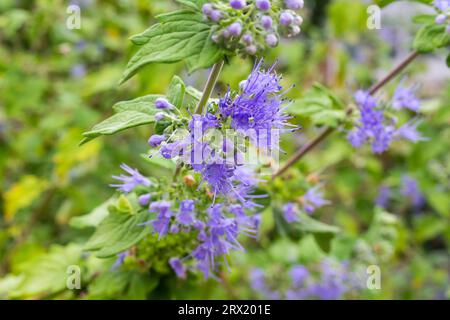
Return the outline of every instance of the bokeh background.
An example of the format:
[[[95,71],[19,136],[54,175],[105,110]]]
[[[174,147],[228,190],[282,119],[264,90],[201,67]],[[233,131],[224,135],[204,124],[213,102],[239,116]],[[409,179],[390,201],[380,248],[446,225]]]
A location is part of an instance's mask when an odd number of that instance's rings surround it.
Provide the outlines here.
[[[430,140],[418,143],[395,143],[389,152],[378,156],[352,149],[341,132],[334,134],[293,168],[288,181],[275,183],[273,191],[287,200],[301,179],[318,179],[325,182],[325,196],[333,203],[317,212],[315,218],[342,229],[340,235],[330,240],[327,236],[305,235],[290,237],[278,231],[270,208],[264,212],[260,241],[246,240],[247,252],[233,254],[230,273],[226,272],[221,282],[194,278],[186,281],[176,281],[167,265],[156,266],[152,274],[131,264],[127,276],[107,271],[114,260],[101,261],[82,252],[82,246],[93,232],[96,219],[73,219],[89,213],[115,193],[108,185],[123,161],[149,175],[158,174],[159,168],[142,165],[141,154],[147,150],[146,141],[151,132],[145,126],[116,135],[98,139],[80,147],[81,133],[112,113],[111,107],[115,102],[150,93],[164,93],[173,75],[178,74],[190,85],[201,89],[207,75],[206,70],[188,74],[183,63],[150,66],[124,85],[118,87],[118,81],[128,60],[136,49],[127,39],[155,22],[153,16],[177,8],[173,1],[136,0],[96,1],[1,0],[0,8],[0,298],[115,299],[136,298],[270,298],[255,288],[255,270],[262,270],[267,281],[283,286],[283,281],[276,279],[294,264],[306,264],[314,271],[326,257],[349,263],[356,268],[376,264],[382,269],[382,290],[353,290],[341,298],[354,299],[448,299],[450,295],[450,152],[450,72],[445,63],[446,49],[420,58],[382,91],[389,97],[401,78],[417,86],[424,121],[419,130]],[[284,41],[265,56],[268,62],[278,61],[278,69],[286,86],[297,85],[288,92],[291,99],[300,98],[316,81],[324,84],[348,104],[355,90],[369,87],[397,62],[409,53],[413,37],[418,28],[411,20],[412,15],[429,12],[429,7],[407,1],[397,1],[382,10],[382,30],[368,30],[366,25],[368,1],[344,0],[306,1],[305,23],[301,37]],[[227,85],[236,86],[251,70],[253,61],[234,58],[225,66],[216,92],[225,92]],[[293,121],[304,128],[299,132],[284,138],[283,146],[289,155],[320,131],[311,120],[298,114]],[[66,290],[66,265],[82,264],[84,272],[81,290]],[[401,191],[404,176],[414,178],[425,201],[417,207]],[[69,30],[66,26],[68,4],[81,6],[81,30]],[[391,201],[384,211],[374,205],[379,189],[382,185],[392,187]]]

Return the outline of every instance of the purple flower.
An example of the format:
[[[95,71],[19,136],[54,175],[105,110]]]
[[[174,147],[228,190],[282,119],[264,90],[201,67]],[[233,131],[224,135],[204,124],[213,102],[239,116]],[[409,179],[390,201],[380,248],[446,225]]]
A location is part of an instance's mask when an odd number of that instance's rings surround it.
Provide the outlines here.
[[[411,177],[405,174],[402,178],[401,194],[405,197],[409,198],[414,207],[419,208],[425,203],[425,199],[420,190],[417,181]]]
[[[191,225],[194,223],[193,214],[195,202],[192,200],[188,199],[186,200],[181,201],[180,206],[179,212],[177,216],[177,220],[180,224],[187,225]]]
[[[141,225],[151,225],[156,233],[158,233],[160,239],[168,233],[169,231],[171,217],[173,216],[173,212],[170,209],[171,203],[167,201],[160,201],[156,202],[152,202],[150,205],[149,212],[158,213],[155,219],[145,222]]]
[[[246,1],[244,0],[230,0],[230,6],[234,9],[239,10],[243,8],[246,4]]]
[[[113,265],[111,266],[110,271],[114,271],[120,267],[123,263],[126,257],[129,256],[129,252],[127,251],[120,253],[117,256],[117,258]]]
[[[376,205],[383,208],[386,208],[388,204],[390,197],[391,191],[389,187],[383,185],[379,188],[377,197],[375,201]]]
[[[309,213],[313,213],[316,209],[321,207],[330,203],[330,201],[326,200],[323,197],[323,193],[317,189],[321,188],[320,187],[319,185],[309,189],[303,197],[305,211]]]
[[[433,5],[441,11],[445,12],[446,11],[449,9],[450,9],[450,0],[434,0],[433,3]]]
[[[271,29],[273,24],[273,21],[271,17],[267,15],[265,15],[261,17],[261,24],[264,29],[267,30]]]
[[[172,268],[175,272],[178,277],[184,279],[186,278],[186,267],[185,267],[180,259],[174,257],[169,260],[169,263]]]
[[[148,143],[151,147],[156,147],[160,145],[166,138],[164,135],[160,135],[154,134],[156,135],[153,135],[149,138]]]
[[[276,35],[271,33],[272,34],[268,34],[265,38],[265,42],[271,47],[273,47],[277,46],[278,42],[278,39]]]
[[[246,132],[255,145],[261,148],[272,148],[276,146],[278,136],[276,136],[277,131],[271,129],[279,129],[280,132],[293,130],[284,128],[289,125],[286,121],[291,117],[286,114],[281,106],[284,102],[281,92],[280,77],[274,71],[274,66],[266,70],[262,69],[262,60],[256,64],[251,73],[243,85],[241,94],[237,96],[233,101],[228,94],[219,102],[219,110],[223,117],[231,116],[231,125],[234,129]]]
[[[139,196],[138,200],[140,205],[143,206],[144,206],[148,205],[151,198],[151,195],[149,194],[146,194]]]
[[[85,77],[86,73],[86,68],[84,64],[75,64],[71,69],[70,73],[73,78],[77,78],[79,79]]]
[[[255,4],[258,9],[262,11],[266,11],[270,9],[271,5],[269,0],[256,0]]]
[[[201,134],[202,134],[207,130],[211,128],[217,128],[220,126],[220,122],[218,118],[214,115],[211,113],[206,113],[205,115],[193,114],[188,126],[191,132],[197,130],[201,130]]]
[[[122,164],[120,167],[129,174],[129,176],[122,174],[118,176],[112,176],[113,178],[118,180],[122,182],[121,184],[110,184],[110,186],[116,188],[120,191],[124,193],[128,193],[130,192],[139,185],[142,185],[147,187],[151,184],[149,180],[145,177],[141,175],[137,169],[133,169],[126,164]]]
[[[293,10],[298,10],[304,7],[304,1],[302,0],[285,0],[284,2],[287,8]]]
[[[359,147],[370,139],[372,142],[372,149],[374,153],[381,153],[388,149],[393,137],[395,130],[392,126],[384,126],[384,116],[383,111],[377,109],[377,100],[367,92],[363,91],[357,91],[354,96],[355,100],[359,107],[360,111],[360,123],[353,130],[349,132],[347,137],[352,146]]]
[[[397,110],[404,108],[410,109],[411,110],[415,112],[419,111],[420,106],[420,102],[418,98],[416,97],[414,93],[414,89],[411,87],[404,87],[398,86],[393,96],[392,103],[392,107]]]
[[[413,142],[423,141],[428,140],[428,139],[424,137],[418,132],[417,127],[421,122],[422,121],[418,120],[413,119],[405,124],[395,131],[395,136],[403,138]]]
[[[241,34],[242,30],[242,26],[240,22],[235,22],[228,26],[227,30],[228,30],[231,36],[239,36]]]
[[[309,272],[307,268],[301,265],[297,265],[293,267],[292,267],[290,271],[290,275],[292,280],[292,283],[294,287],[300,287],[309,276]]]
[[[289,12],[285,11],[280,14],[280,24],[286,26],[290,25],[294,20],[294,16]]]
[[[292,222],[299,221],[298,212],[299,214],[297,206],[294,203],[290,202],[283,206],[283,212],[285,220],[290,223]]]

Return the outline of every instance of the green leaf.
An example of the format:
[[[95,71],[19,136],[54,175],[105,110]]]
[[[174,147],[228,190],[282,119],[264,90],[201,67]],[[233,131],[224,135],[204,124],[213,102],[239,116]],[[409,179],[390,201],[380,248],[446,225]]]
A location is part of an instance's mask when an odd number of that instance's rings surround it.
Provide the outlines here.
[[[306,232],[319,233],[330,233],[334,234],[339,232],[340,230],[338,227],[329,225],[322,222],[316,220],[312,218],[308,215],[304,213],[300,213],[299,215],[299,219],[298,228],[302,231]]]
[[[150,158],[148,154],[142,154],[141,156],[145,161],[151,165],[150,171],[153,169],[157,169],[154,171],[160,171],[160,169],[165,169],[170,171],[174,171],[176,167],[176,165],[174,161],[170,159],[166,159],[161,157],[154,157]],[[165,176],[168,172],[164,172]]]
[[[68,275],[68,267],[74,265],[79,265],[82,251],[79,245],[71,244],[65,247],[59,246],[53,246],[48,253],[42,255],[36,260],[29,263],[23,273],[24,278],[18,287],[8,294],[15,298],[19,297],[24,298],[45,294],[52,294],[60,291],[66,289],[66,283]]]
[[[112,197],[106,201],[96,208],[89,213],[82,216],[73,217],[69,223],[71,227],[77,228],[96,227],[108,214],[108,206],[114,204],[117,199],[114,197]]]
[[[192,98],[197,102],[200,101],[201,98],[203,93],[195,88],[191,86],[188,86],[186,89],[186,94]]]
[[[445,30],[446,27],[445,24],[440,24],[430,23],[423,26],[418,32],[414,40],[413,45],[414,49],[421,53],[425,53],[430,52],[438,48],[441,48],[450,45],[450,35]]]
[[[450,54],[449,54],[446,59],[446,63],[449,68],[450,68]]]
[[[90,131],[83,133],[84,138],[80,144],[83,144],[99,136],[104,135],[111,135],[118,132],[131,128],[142,125],[147,124],[154,122],[154,116],[149,114],[138,111],[128,110],[130,111],[124,111],[114,115],[101,122],[93,127]]]
[[[315,83],[311,89],[306,92],[302,98],[296,100],[288,107],[287,111],[292,114],[304,117],[310,117],[313,123],[317,125],[327,125],[335,127],[342,121],[345,119],[344,104],[325,87],[318,83]]]
[[[178,3],[184,6],[192,9],[199,12],[203,4],[207,2],[206,0],[174,0]]]
[[[434,23],[435,17],[435,15],[427,14],[421,14],[413,17],[412,20],[413,22],[419,24]]]
[[[183,81],[180,77],[176,76],[174,76],[169,86],[169,91],[168,89],[167,97],[168,101],[178,108],[180,108],[183,106],[183,102],[186,89],[186,87]]]
[[[298,249],[300,253],[300,257],[299,257],[301,262],[306,264],[321,261],[325,256],[325,254],[317,243],[313,235],[306,235],[306,236],[302,238],[298,246]]]
[[[90,251],[96,251],[96,257],[103,258],[113,256],[124,251],[134,245],[146,235],[148,234],[148,228],[140,224],[148,220],[148,212],[146,211],[124,213],[119,211],[114,207],[110,206],[109,209],[110,213],[100,224],[95,232],[89,240],[84,249]]]
[[[143,46],[131,59],[128,64],[120,82],[121,84],[133,76],[139,69],[148,64],[157,62],[162,63],[172,63],[187,59],[189,59],[189,68],[191,71],[201,67],[208,67],[221,58],[222,54],[220,49],[211,39],[211,24],[204,20],[203,16],[199,13],[186,10],[181,10],[158,16],[159,23],[151,27],[142,33],[131,38],[132,43]]]
[[[159,98],[164,97],[163,95],[151,94],[149,95],[143,96],[132,100],[122,101],[115,104],[112,108],[117,113],[127,111],[138,111],[143,113],[147,113],[149,115],[154,115],[159,111],[154,107],[155,101]]]

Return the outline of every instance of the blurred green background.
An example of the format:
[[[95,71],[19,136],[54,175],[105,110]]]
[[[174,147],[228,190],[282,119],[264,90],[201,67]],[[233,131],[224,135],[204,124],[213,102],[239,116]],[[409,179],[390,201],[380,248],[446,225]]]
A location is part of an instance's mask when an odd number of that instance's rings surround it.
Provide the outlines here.
[[[166,275],[155,282],[154,278],[130,266],[136,276],[125,280],[107,271],[113,261],[105,262],[83,257],[81,246],[93,232],[92,227],[80,228],[71,218],[89,213],[115,193],[108,185],[122,161],[151,175],[156,168],[142,166],[140,154],[146,151],[150,129],[142,127],[113,136],[95,140],[80,147],[81,133],[112,113],[111,107],[115,102],[150,93],[164,93],[173,75],[178,74],[189,84],[201,89],[207,75],[206,70],[188,74],[183,63],[167,65],[152,65],[124,85],[118,86],[120,75],[135,49],[127,39],[155,22],[153,16],[177,8],[173,1],[125,0],[109,1],[1,0],[0,8],[0,298],[260,298],[249,286],[248,271],[255,267],[266,269],[268,274],[281,272],[294,262],[313,263],[326,256],[350,260],[359,265],[377,264],[382,266],[382,290],[360,292],[347,298],[409,299],[414,298],[434,299],[450,297],[449,269],[450,227],[450,73],[445,64],[445,49],[435,55],[422,56],[405,73],[407,83],[418,83],[424,121],[420,128],[429,141],[417,143],[395,143],[389,152],[380,156],[354,151],[345,139],[345,133],[336,133],[301,161],[290,173],[292,180],[274,183],[273,189],[279,199],[289,199],[303,180],[316,179],[325,181],[326,196],[333,204],[322,209],[315,218],[341,228],[341,233],[325,245],[315,236],[288,237],[274,234],[276,228],[271,209],[264,211],[260,242],[247,241],[248,252],[234,254],[231,273],[225,275],[222,283],[197,279],[181,282]],[[410,20],[414,13],[427,12],[427,7],[407,2],[395,3],[383,9],[383,30],[366,29],[367,2],[353,0],[306,1],[305,25],[301,37],[284,41],[265,57],[269,62],[277,60],[286,87],[296,84],[289,92],[291,99],[300,98],[316,81],[323,84],[349,104],[353,91],[370,86],[400,59],[408,54],[416,27]],[[225,92],[227,85],[236,86],[251,70],[253,61],[234,58],[224,68],[217,92]],[[297,115],[293,121],[303,126],[300,132],[284,138],[283,147],[290,154],[319,131],[313,120]],[[416,178],[427,203],[417,211],[398,191],[404,174]],[[65,290],[65,264],[76,264],[81,258],[87,272],[81,291]],[[395,217],[395,222],[388,221],[375,209],[374,200],[381,184],[395,188],[391,205],[386,209]],[[67,7],[71,2],[81,7],[81,30],[70,30],[66,27]],[[385,87],[384,94],[392,94],[400,78]]]

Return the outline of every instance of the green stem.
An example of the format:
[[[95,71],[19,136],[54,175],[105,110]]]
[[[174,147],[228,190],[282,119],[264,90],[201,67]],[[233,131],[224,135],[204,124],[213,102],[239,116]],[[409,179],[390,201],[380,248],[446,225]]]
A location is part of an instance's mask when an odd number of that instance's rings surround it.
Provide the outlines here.
[[[196,114],[202,114],[203,110],[207,103],[211,95],[219,76],[221,70],[224,64],[224,63],[223,59],[215,64],[214,65],[210,73],[204,89],[203,94],[199,102],[195,111]]]
[[[195,114],[202,114],[205,107],[211,95],[217,81],[222,68],[224,64],[224,60],[222,60],[213,65],[207,81],[201,98],[195,110]],[[173,182],[176,182],[177,178],[181,171],[181,166],[182,165],[178,164],[174,173]]]
[[[329,127],[325,127],[319,135],[315,138],[305,145],[294,154],[279,170],[272,175],[272,180],[279,176],[283,174],[286,170],[298,161],[322,141],[326,139],[330,134],[334,132],[334,128]],[[384,77],[380,80],[373,86],[370,88],[369,92],[372,96],[374,94],[403,70],[420,54],[416,51],[414,51],[403,60]],[[351,115],[351,109],[347,109],[347,116]]]

